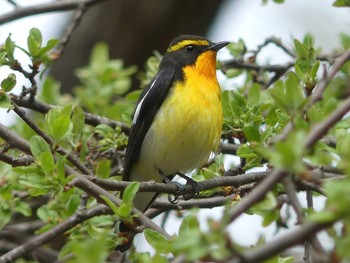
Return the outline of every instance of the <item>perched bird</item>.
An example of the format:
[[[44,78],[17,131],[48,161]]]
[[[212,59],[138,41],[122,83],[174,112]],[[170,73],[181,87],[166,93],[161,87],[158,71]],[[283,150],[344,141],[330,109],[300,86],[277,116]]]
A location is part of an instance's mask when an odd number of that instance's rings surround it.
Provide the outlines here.
[[[162,182],[166,177],[170,180],[177,174],[182,174],[201,167],[208,159],[211,152],[216,150],[220,140],[222,128],[222,118],[221,91],[216,76],[216,52],[226,46],[228,42],[214,43],[200,36],[188,35],[182,35],[174,39],[170,44],[159,66],[159,71],[143,91],[138,101],[134,115],[126,153],[123,180],[128,181],[149,181]],[[134,200],[134,206],[141,211],[145,211],[150,207],[158,194],[142,192],[137,194]]]

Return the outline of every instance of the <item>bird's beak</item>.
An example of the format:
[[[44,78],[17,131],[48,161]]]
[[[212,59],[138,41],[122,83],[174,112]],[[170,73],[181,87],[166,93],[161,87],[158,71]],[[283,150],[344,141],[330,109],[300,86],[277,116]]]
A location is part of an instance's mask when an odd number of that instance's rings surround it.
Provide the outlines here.
[[[223,41],[221,42],[215,43],[207,48],[207,50],[215,51],[215,52],[221,49],[230,43],[227,41]]]

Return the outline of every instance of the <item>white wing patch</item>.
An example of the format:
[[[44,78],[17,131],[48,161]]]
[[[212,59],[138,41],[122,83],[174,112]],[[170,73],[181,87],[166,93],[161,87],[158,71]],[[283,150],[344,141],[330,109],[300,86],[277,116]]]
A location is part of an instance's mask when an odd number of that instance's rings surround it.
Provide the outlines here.
[[[157,80],[158,76],[157,75],[150,87],[145,95],[141,100],[137,106],[135,112],[132,123],[133,125],[137,122],[139,115],[142,105],[143,104],[145,99],[149,93],[150,91],[153,87]]]

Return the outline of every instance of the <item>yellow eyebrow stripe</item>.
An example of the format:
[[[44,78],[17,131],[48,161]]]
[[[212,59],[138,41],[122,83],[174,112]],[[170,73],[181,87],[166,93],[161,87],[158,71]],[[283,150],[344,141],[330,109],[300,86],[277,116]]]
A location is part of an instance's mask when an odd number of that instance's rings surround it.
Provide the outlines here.
[[[180,49],[188,45],[206,46],[209,46],[209,42],[206,40],[183,40],[169,47],[167,51],[170,52],[172,52]]]

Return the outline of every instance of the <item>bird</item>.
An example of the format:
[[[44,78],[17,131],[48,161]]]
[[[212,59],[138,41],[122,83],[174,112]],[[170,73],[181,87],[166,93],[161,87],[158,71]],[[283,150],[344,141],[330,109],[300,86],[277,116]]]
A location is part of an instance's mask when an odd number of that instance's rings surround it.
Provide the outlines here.
[[[180,35],[172,40],[159,65],[158,72],[143,90],[136,105],[125,155],[124,168],[122,181],[140,181],[169,182],[176,174],[186,178],[184,174],[200,168],[208,159],[212,151],[216,151],[220,141],[223,121],[221,99],[221,90],[216,77],[216,53],[230,42],[226,41],[215,43],[203,37],[194,35]],[[150,192],[139,192],[134,199],[134,207],[143,212],[149,209],[158,195]]]

